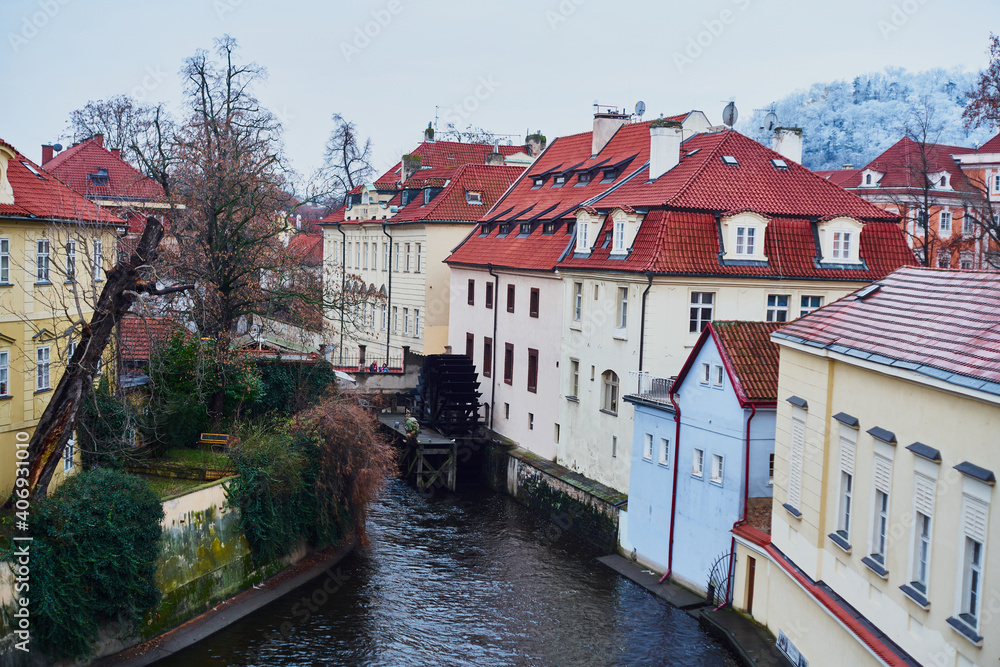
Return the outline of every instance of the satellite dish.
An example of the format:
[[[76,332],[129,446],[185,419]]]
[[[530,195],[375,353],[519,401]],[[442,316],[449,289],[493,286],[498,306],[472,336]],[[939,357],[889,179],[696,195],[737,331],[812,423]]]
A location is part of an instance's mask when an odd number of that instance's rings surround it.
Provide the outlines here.
[[[774,112],[768,112],[764,118],[763,123],[762,129],[763,129],[769,132],[774,130],[778,123],[778,118]]]
[[[646,104],[641,100],[636,103],[635,108],[635,114],[640,117],[644,115],[646,108]]]
[[[52,146],[55,152],[59,152],[63,150],[63,146],[61,144],[57,143]]]
[[[738,118],[738,113],[734,102],[729,102],[723,110],[723,123],[732,128],[734,125]]]

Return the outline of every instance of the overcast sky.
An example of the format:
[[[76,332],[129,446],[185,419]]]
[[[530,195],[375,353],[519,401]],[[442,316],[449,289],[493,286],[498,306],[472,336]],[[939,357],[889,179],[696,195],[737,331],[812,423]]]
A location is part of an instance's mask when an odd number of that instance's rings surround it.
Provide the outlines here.
[[[267,68],[270,78],[257,90],[259,98],[283,120],[287,153],[295,169],[304,174],[319,166],[334,111],[356,122],[361,135],[373,138],[376,168],[383,171],[417,143],[437,110],[439,129],[449,121],[514,135],[519,144],[527,129],[542,131],[549,138],[589,130],[594,101],[633,109],[637,100],[646,102],[646,118],[700,109],[718,123],[726,100],[734,99],[743,115],[817,81],[845,78],[895,65],[916,71],[938,67],[984,68],[989,30],[1000,31],[999,0],[857,0],[705,0],[698,2],[603,0],[506,0],[493,2],[428,0],[356,0],[352,2],[309,0],[1,0],[0,21],[4,31],[0,69],[5,101],[0,107],[0,136],[38,162],[41,144],[63,139],[69,111],[119,92],[177,107],[182,98],[178,72],[185,58],[227,32],[239,40],[241,56]]]

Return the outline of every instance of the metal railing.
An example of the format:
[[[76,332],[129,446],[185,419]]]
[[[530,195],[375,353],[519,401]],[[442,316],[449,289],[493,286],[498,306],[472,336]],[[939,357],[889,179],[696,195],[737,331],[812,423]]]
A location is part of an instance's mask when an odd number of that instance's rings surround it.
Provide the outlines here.
[[[670,394],[675,377],[667,378],[654,376],[647,371],[629,371],[629,387],[635,389],[632,394],[646,400],[670,405]]]

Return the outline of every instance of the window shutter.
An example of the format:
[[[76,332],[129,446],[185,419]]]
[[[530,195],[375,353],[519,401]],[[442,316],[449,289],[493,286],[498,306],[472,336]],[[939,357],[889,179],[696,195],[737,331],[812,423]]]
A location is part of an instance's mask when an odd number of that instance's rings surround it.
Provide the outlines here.
[[[840,441],[840,462],[841,470],[850,474],[854,474],[856,447],[855,442],[841,434]]]
[[[917,511],[928,517],[932,517],[933,513],[936,481],[924,475],[917,473],[915,477],[915,507]]]
[[[988,506],[985,502],[967,495],[964,496],[963,519],[963,528],[966,535],[982,544],[986,543],[986,527],[988,511]]]
[[[788,504],[798,509],[801,503],[801,491],[803,464],[804,432],[804,422],[797,418],[793,418],[792,427],[792,439],[789,469]]]
[[[875,487],[878,490],[888,495],[890,491],[891,481],[891,462],[887,459],[876,454],[875,459],[874,471]]]

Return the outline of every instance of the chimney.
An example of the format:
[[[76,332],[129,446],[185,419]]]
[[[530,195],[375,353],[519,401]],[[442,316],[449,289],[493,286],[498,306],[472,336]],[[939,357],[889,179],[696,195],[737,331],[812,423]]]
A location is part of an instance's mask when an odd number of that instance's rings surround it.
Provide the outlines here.
[[[846,163],[842,165],[841,169],[844,170],[851,170],[855,169],[854,164]]]
[[[682,127],[680,122],[658,120],[652,122],[650,126],[650,153],[649,180],[655,180],[676,166],[680,160],[680,150],[682,138]]]
[[[54,150],[52,145],[42,145],[42,150],[41,165],[43,166],[54,157]]]
[[[595,113],[594,118],[592,140],[592,155],[595,156],[600,153],[621,126],[625,124],[629,118],[628,114],[610,113]]]
[[[540,131],[536,131],[536,133],[528,135],[526,138],[525,143],[529,157],[536,157],[546,148],[546,138]]]
[[[498,144],[495,143],[493,151],[487,155],[486,162],[487,165],[496,165],[500,166],[504,165],[504,157],[499,151]]]
[[[401,182],[404,183],[416,173],[421,168],[422,160],[421,156],[408,154],[402,156],[402,165]]]
[[[802,128],[791,128],[779,127],[774,130],[774,135],[772,145],[772,149],[791,161],[801,164],[803,147]]]
[[[120,149],[118,148],[113,148],[109,150],[113,155],[115,158],[119,158],[120,160]]]
[[[103,134],[96,134],[93,138],[96,142],[98,146],[103,147],[103,144],[104,138]]]
[[[435,133],[431,123],[429,122],[427,127],[424,132],[424,142],[433,142]]]

